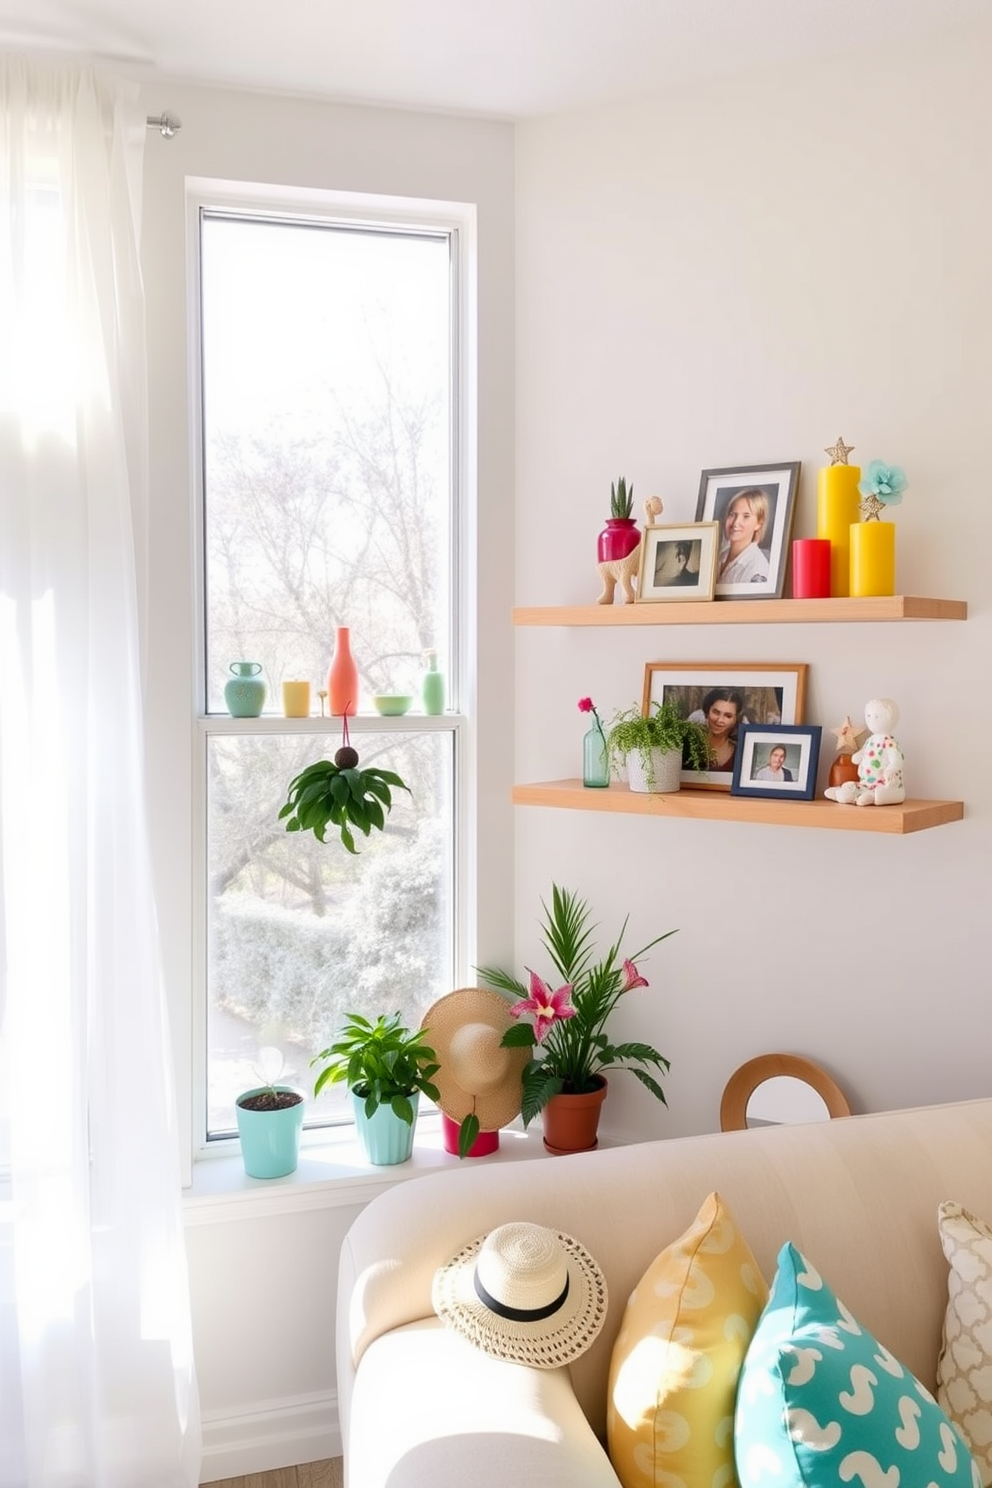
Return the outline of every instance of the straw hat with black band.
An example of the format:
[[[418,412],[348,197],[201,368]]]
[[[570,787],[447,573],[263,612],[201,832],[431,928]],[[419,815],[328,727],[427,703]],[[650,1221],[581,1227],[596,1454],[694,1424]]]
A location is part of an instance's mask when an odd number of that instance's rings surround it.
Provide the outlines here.
[[[516,1022],[509,1014],[509,1001],[493,990],[474,987],[455,990],[435,1002],[422,1019],[422,1028],[429,1031],[428,1042],[434,1050],[440,1067],[432,1079],[439,1091],[438,1103],[443,1113],[456,1122],[475,1112],[482,1132],[498,1131],[520,1113],[522,1097],[522,1073],[533,1052],[527,1048],[502,1048],[501,1037]]]
[[[604,1273],[586,1249],[573,1236],[529,1222],[517,1221],[502,1225],[467,1245],[435,1273],[432,1290],[433,1307],[444,1322],[478,1348],[499,1359],[547,1370],[569,1364],[589,1347],[601,1331],[607,1312],[608,1296]]]

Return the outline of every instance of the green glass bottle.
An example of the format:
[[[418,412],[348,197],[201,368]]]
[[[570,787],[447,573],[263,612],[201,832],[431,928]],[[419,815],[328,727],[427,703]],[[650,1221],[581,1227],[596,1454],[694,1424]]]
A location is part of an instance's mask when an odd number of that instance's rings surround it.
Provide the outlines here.
[[[444,676],[437,668],[437,650],[429,649],[424,652],[427,668],[422,677],[422,698],[423,710],[426,715],[436,716],[445,713],[445,685]]]

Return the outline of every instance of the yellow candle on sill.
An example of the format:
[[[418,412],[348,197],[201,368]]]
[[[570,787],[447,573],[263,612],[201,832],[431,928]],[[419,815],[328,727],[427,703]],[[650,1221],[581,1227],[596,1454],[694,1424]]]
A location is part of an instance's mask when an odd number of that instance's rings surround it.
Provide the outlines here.
[[[283,712],[285,717],[308,717],[310,713],[310,680],[284,680],[282,684]]]
[[[850,528],[850,593],[852,597],[895,595],[895,525],[889,522],[877,520],[852,524]]]
[[[849,594],[849,575],[850,563],[849,548],[851,527],[858,522],[860,514],[858,483],[862,474],[859,466],[836,464],[818,470],[817,521],[817,537],[831,542],[831,596],[845,596]]]

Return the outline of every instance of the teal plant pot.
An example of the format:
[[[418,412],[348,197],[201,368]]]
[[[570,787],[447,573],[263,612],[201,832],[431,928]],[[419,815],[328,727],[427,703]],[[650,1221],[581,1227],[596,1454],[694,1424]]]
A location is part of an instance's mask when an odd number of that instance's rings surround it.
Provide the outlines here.
[[[300,1140],[306,1103],[302,1098],[294,1105],[281,1110],[257,1111],[243,1108],[241,1101],[268,1088],[263,1086],[243,1092],[236,1101],[236,1116],[245,1170],[249,1176],[266,1179],[284,1176],[295,1171],[298,1163]],[[293,1092],[287,1086],[274,1086],[275,1090]]]
[[[415,1130],[419,1106],[419,1091],[409,1097],[414,1113],[413,1122],[408,1124],[396,1115],[389,1106],[380,1105],[371,1118],[366,1116],[364,1099],[353,1092],[352,1096],[357,1130],[370,1162],[375,1165],[396,1165],[409,1160],[413,1149]]]

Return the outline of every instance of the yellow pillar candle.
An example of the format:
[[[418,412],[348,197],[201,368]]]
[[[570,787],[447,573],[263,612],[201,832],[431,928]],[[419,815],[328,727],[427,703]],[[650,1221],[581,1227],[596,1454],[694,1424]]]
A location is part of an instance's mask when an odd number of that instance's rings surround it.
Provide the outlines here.
[[[858,484],[861,474],[860,467],[842,464],[835,464],[818,470],[817,525],[817,537],[831,542],[831,596],[845,596],[849,595],[849,547],[851,526],[858,522],[860,514]]]
[[[850,531],[850,596],[858,597],[895,595],[895,527],[892,523],[879,520],[852,524]]]
[[[285,680],[282,684],[283,712],[285,717],[308,717],[310,713],[310,680]]]

